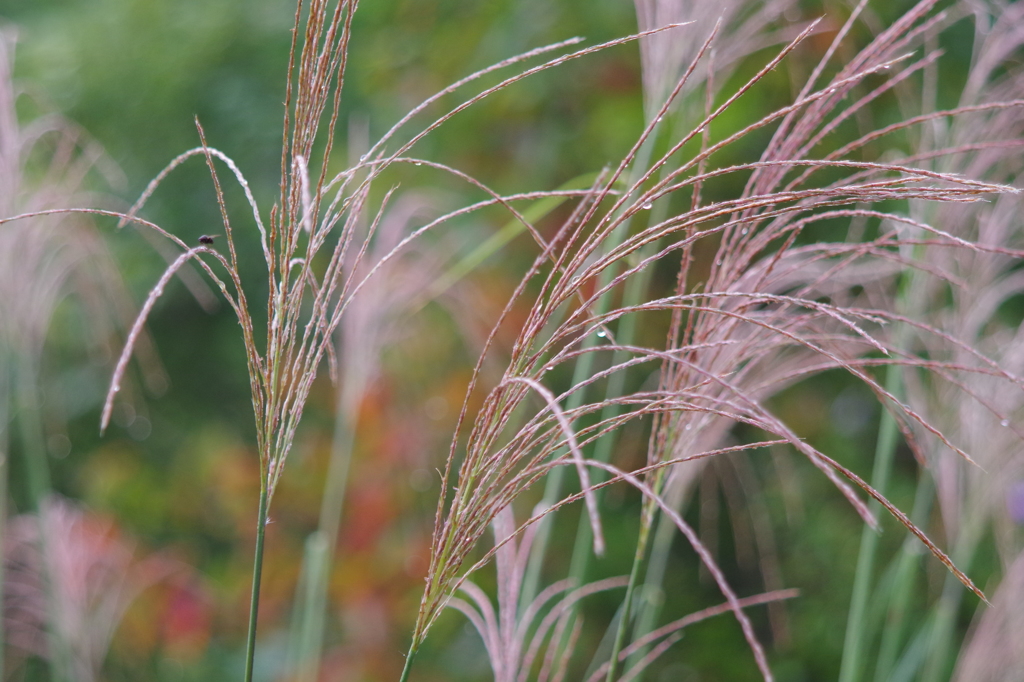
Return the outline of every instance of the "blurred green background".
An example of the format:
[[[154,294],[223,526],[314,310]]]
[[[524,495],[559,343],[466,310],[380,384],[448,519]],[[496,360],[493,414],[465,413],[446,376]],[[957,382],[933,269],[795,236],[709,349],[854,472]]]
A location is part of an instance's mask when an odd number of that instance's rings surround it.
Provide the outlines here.
[[[237,323],[226,305],[208,314],[176,280],[155,307],[148,328],[169,381],[164,391],[146,392],[138,379],[104,438],[96,427],[111,364],[82,358],[73,314],[56,316],[45,356],[44,406],[67,418],[49,425],[58,436],[66,430],[71,450],[50,437],[54,488],[114,523],[140,556],[159,555],[188,568],[141,593],[120,626],[104,668],[107,680],[223,680],[240,676],[259,482],[248,385]],[[283,0],[0,0],[0,19],[18,32],[15,80],[24,93],[19,108],[26,121],[42,111],[58,111],[100,143],[124,182],[93,187],[106,207],[125,210],[171,158],[199,143],[193,118],[200,120],[209,143],[235,158],[267,211],[279,182],[282,103],[293,6]],[[329,637],[323,680],[397,680],[421,589],[438,486],[436,476],[478,347],[441,306],[427,306],[387,348],[382,371],[363,405],[337,563],[331,576]],[[365,126],[373,141],[421,99],[476,69],[533,47],[579,35],[594,43],[636,31],[634,7],[625,0],[382,0],[363,3],[357,13],[345,87],[340,159]],[[620,160],[644,123],[637,46],[625,45],[532,78],[471,109],[423,141],[417,154],[467,171],[501,193],[550,188]],[[755,614],[780,681],[835,679],[861,527],[856,514],[815,470],[795,455],[781,453],[746,467],[755,503],[769,509],[785,587],[799,587],[803,596],[786,604],[786,631],[771,630],[764,613]],[[326,377],[316,389],[271,514],[257,660],[259,680],[280,680],[303,540],[315,528],[333,425],[334,395]],[[864,475],[868,474],[879,412],[867,390],[830,374],[785,392],[773,405],[800,435]],[[723,617],[697,626],[652,669],[649,680],[752,680],[757,672],[734,619]],[[189,243],[222,229],[209,174],[199,158],[170,175],[143,213]],[[452,612],[432,632],[413,679],[477,680],[490,678],[481,642],[462,616]],[[475,328],[489,327],[534,251],[522,237],[470,276],[476,295]],[[165,264],[138,233],[98,221],[135,302],[142,302]],[[712,582],[698,575],[696,557],[679,543],[672,567],[665,613],[680,615],[720,601]],[[759,566],[740,549],[754,531],[724,510],[718,515],[720,554],[739,593],[763,590]],[[594,577],[628,573],[635,515],[608,518],[610,543],[623,549],[596,563]],[[441,240],[463,253],[505,223],[496,211],[455,226]],[[752,111],[785,104],[794,88],[783,71],[749,94]],[[242,256],[255,273],[262,269],[255,232],[235,191],[228,192],[238,231],[248,232]],[[911,506],[917,464],[903,449],[891,499],[904,508]],[[589,601],[590,650],[617,604],[617,595]],[[441,205],[457,205],[469,191],[431,176],[430,196]],[[804,75],[829,40],[814,38],[796,54],[795,69]],[[881,543],[891,554],[905,535],[887,518]],[[630,491],[615,490],[608,503],[635,510],[640,502]],[[646,437],[635,434],[621,460],[636,462]],[[15,513],[26,504],[14,467],[11,490]],[[725,463],[717,474],[726,488],[744,484]],[[767,59],[765,51],[749,58],[736,77],[749,74]],[[938,586],[945,575],[938,562],[925,562],[929,579]],[[970,46],[954,42],[949,63],[962,58]],[[819,3],[804,3],[803,18],[823,12]],[[895,14],[908,3],[894,2],[876,10]],[[424,179],[410,171],[404,189]],[[699,526],[697,504],[687,516]],[[983,585],[987,566],[973,575]]]

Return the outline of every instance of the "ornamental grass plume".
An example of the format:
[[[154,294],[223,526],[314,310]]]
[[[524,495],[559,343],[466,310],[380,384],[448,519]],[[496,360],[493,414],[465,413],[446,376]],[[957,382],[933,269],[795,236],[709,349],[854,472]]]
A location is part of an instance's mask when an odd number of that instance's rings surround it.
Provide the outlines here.
[[[791,444],[830,479],[869,525],[877,521],[854,489],[861,488],[915,534],[962,583],[983,598],[981,592],[911,520],[852,471],[801,439],[764,405],[765,399],[804,377],[839,369],[862,381],[891,409],[969,462],[968,454],[874,377],[870,368],[892,364],[936,370],[928,359],[894,347],[883,329],[902,318],[891,306],[896,272],[927,267],[904,254],[915,242],[894,226],[915,222],[936,244],[974,254],[990,248],[893,212],[864,206],[884,202],[944,202],[967,205],[992,194],[1016,194],[1012,187],[914,166],[914,159],[884,163],[854,155],[884,135],[961,112],[937,112],[872,131],[835,150],[818,151],[827,135],[875,100],[926,67],[937,55],[914,56],[913,47],[943,18],[929,0],[919,3],[822,84],[818,83],[865,3],[860,3],[794,102],[678,162],[678,167],[656,179],[657,173],[795,49],[814,27],[807,28],[762,69],[649,165],[616,197],[609,192],[627,172],[659,118],[654,116],[628,155],[584,201],[583,208],[553,236],[515,294],[536,276],[540,287],[503,378],[487,392],[475,418],[465,415],[453,443],[434,537],[430,570],[410,653],[414,652],[454,589],[492,553],[466,571],[462,565],[494,516],[555,467],[576,467],[582,490],[527,521],[526,526],[568,501],[593,496],[587,468],[603,469],[638,488],[646,496],[645,529],[657,510],[663,511],[704,562],[740,623],[764,678],[772,679],[766,657],[736,596],[712,557],[665,497],[665,471],[686,472],[679,465],[722,454],[721,441],[733,424],[745,424],[769,435],[767,439],[734,448],[751,451],[779,442]],[[651,415],[656,419],[648,467],[632,474],[584,455],[584,448],[631,420]],[[605,292],[623,290],[631,278],[667,258],[682,259],[676,293],[626,307],[595,310]],[[661,364],[659,388],[566,406],[572,395],[631,367]],[[668,312],[673,320],[665,349],[618,344],[615,332],[624,319]],[[560,363],[618,351],[628,354],[557,394],[545,382]],[[713,166],[715,154],[749,134],[777,123],[772,139],[758,161],[722,167]],[[845,231],[805,243],[805,231],[853,219],[867,220],[880,227],[875,238],[845,243]],[[701,203],[699,189],[729,174],[744,174],[748,183],[740,196]],[[657,202],[673,198],[689,199],[690,208],[649,223],[641,221]],[[692,274],[697,246],[710,243],[713,254],[698,288]],[[596,554],[601,550],[601,530],[594,503],[588,504]],[[691,66],[658,111],[663,114],[683,87]],[[1013,101],[984,105],[992,111],[1015,109],[1024,103]],[[644,256],[642,247],[666,239],[658,252]],[[636,556],[643,560],[647,531],[642,530]],[[621,622],[628,622],[631,599],[627,593]],[[619,229],[631,219],[640,223],[630,234]],[[602,412],[613,403],[623,410],[610,418]],[[455,459],[460,436],[465,437],[465,455]],[[866,81],[883,82],[861,95]]]
[[[4,538],[4,558],[7,565],[3,599],[3,615],[11,649],[22,660],[32,655],[52,662],[56,653],[47,634],[52,628],[57,628],[70,653],[69,679],[87,682],[102,679],[101,670],[115,632],[126,610],[144,589],[184,568],[160,556],[138,559],[133,546],[122,537],[112,522],[92,514],[57,496],[50,496],[39,514],[23,514],[11,519]],[[50,590],[55,591],[60,608],[53,622],[48,604]],[[48,556],[44,555],[39,542],[46,537]],[[47,575],[53,582],[47,585]]]
[[[513,534],[516,529],[514,514],[510,505],[499,512],[492,523],[495,540],[494,558],[498,583],[497,610],[484,590],[468,579],[459,588],[466,598],[452,597],[448,605],[464,614],[483,639],[496,682],[527,682],[537,660],[543,661],[536,677],[538,682],[563,679],[582,621],[570,619],[572,605],[590,594],[624,586],[626,578],[613,578],[597,581],[584,586],[575,586],[570,578],[556,582],[544,590],[520,613],[521,588],[537,525],[527,528],[518,542]],[[568,627],[572,627],[568,646],[560,651],[558,645]]]

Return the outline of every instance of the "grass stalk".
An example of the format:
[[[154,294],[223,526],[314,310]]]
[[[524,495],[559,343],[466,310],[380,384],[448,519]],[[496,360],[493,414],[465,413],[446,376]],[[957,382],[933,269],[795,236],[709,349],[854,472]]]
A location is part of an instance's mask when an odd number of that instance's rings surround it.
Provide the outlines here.
[[[253,674],[256,635],[259,604],[259,598],[262,570],[265,533],[268,511],[268,489],[265,483],[261,487],[258,515],[258,520],[253,569],[252,588],[247,632],[246,655],[246,663],[244,677],[244,682],[251,682]]]
[[[302,682],[314,682],[317,678],[325,634],[328,601],[327,596],[330,571],[334,559],[348,482],[355,426],[354,417],[358,401],[357,396],[362,394],[363,387],[346,387],[339,391],[334,434],[317,530],[307,537],[297,604],[292,628],[290,650],[291,669],[296,679]]]
[[[865,525],[862,533],[841,662],[839,682],[854,682],[860,679],[865,665],[866,649],[870,640],[869,623],[866,613],[870,597],[879,537],[878,532]],[[871,484],[881,495],[885,494],[898,441],[898,430],[895,420],[887,411],[883,411],[877,439]],[[902,381],[899,368],[890,365],[886,371],[885,387],[888,392],[895,395],[901,392]],[[874,515],[880,514],[883,506],[873,499],[868,507]]]
[[[646,551],[646,543],[638,539],[635,558],[627,588],[624,605],[620,609],[621,617],[616,620],[616,632],[613,642],[609,673],[614,674],[617,664],[617,658],[623,644],[631,615],[630,605],[639,571],[638,565]],[[592,530],[586,515],[582,515],[579,521],[570,567],[569,576],[580,584],[585,584],[591,556]],[[636,305],[640,303],[650,281],[650,268],[628,281],[624,297],[625,305]],[[617,431],[607,434],[595,444],[594,460],[602,462],[609,462],[616,441]],[[635,317],[627,316],[621,320],[616,339],[620,344],[629,345],[633,343],[636,331]],[[624,394],[626,373],[618,372],[610,376],[605,398],[611,400]],[[621,415],[622,407],[618,403],[611,402],[601,411],[601,421],[611,420]],[[623,351],[615,351],[613,365],[627,361],[630,355]],[[599,470],[594,473],[594,484],[600,483],[605,476]],[[598,489],[594,494],[599,502],[604,492]],[[558,468],[560,474],[565,468]],[[593,357],[592,353],[583,357]]]
[[[638,541],[637,553],[634,558],[635,563],[644,558],[640,553],[640,541],[652,544],[651,556],[647,563],[643,587],[640,593],[633,639],[637,639],[653,631],[658,620],[664,599],[664,583],[671,547],[677,531],[674,524],[653,505],[649,505],[645,519],[647,524],[641,527],[641,537]],[[643,647],[630,657],[626,668],[630,668],[645,655],[648,647]],[[662,478],[659,476],[659,485],[654,489],[660,492]],[[653,538],[643,537],[650,534],[654,527]],[[653,525],[657,518],[657,526]]]
[[[935,623],[935,614],[931,613],[924,624],[910,642],[891,673],[885,682],[910,682],[915,679],[924,664],[928,649],[928,645]]]
[[[626,636],[632,616],[632,608],[634,596],[648,545],[648,539],[651,523],[646,514],[641,521],[640,536],[637,541],[634,558],[621,610],[621,618],[619,619],[611,652],[609,656],[609,665],[606,677],[606,682],[613,682],[617,673],[620,655],[625,644]]]
[[[413,661],[418,650],[415,645],[411,645],[405,657],[405,661],[402,672],[399,679],[399,682],[407,682],[411,669]]]
[[[295,680],[306,682],[316,679],[323,642],[327,609],[324,597],[331,562],[328,552],[328,544],[322,531],[316,530],[306,538],[301,574],[296,592],[297,599],[290,636],[288,669]]]
[[[938,603],[934,611],[934,627],[930,630],[927,646],[927,656],[921,678],[922,682],[937,682],[949,678],[953,661],[950,656],[955,629],[956,620],[964,595],[964,591],[946,581]],[[961,530],[952,556],[955,562],[965,571],[970,569],[977,554],[976,550],[979,542],[982,528],[982,523],[968,518]]]
[[[924,550],[915,538],[907,538],[904,542],[897,560],[896,570],[889,597],[889,601],[876,664],[875,680],[888,680],[895,667],[904,630],[913,586],[915,573]],[[915,524],[921,525],[930,513],[935,489],[934,480],[927,471],[923,471],[917,487],[911,518]]]
[[[8,371],[4,362],[6,358],[6,352],[0,361],[0,538],[7,538],[8,479],[9,475],[8,454],[10,450],[9,420],[10,416],[9,403]],[[6,635],[4,627],[4,618],[0,617],[0,680],[6,679],[5,674],[5,657]],[[0,613],[2,609],[5,581],[4,568],[5,564],[4,543],[0,540]],[[6,350],[0,345],[0,352]]]
[[[36,514],[39,547],[42,558],[42,578],[44,586],[48,616],[47,639],[50,655],[51,678],[56,682],[69,682],[73,680],[71,650],[60,625],[62,610],[58,576],[54,575],[53,548],[48,534],[47,511],[47,501],[51,493],[51,482],[37,392],[38,376],[36,363],[27,354],[15,359],[15,390],[17,394],[17,422],[20,438],[29,508]]]

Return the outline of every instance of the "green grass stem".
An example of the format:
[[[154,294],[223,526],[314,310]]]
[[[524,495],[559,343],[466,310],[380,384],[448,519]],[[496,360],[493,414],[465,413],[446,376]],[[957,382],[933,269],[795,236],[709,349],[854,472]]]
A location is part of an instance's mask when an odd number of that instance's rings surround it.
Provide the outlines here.
[[[9,419],[9,406],[8,371],[4,364],[5,356],[0,356],[0,538],[6,538],[6,534],[8,499],[8,479],[9,475],[8,454],[10,450]],[[6,633],[4,627],[4,619],[0,616],[0,680],[6,679],[5,672],[5,653]],[[3,550],[4,543],[0,541],[0,602],[2,602],[4,591],[4,574],[5,558]]]
[[[69,682],[73,680],[71,651],[59,624],[62,612],[60,591],[57,587],[57,577],[54,573],[53,551],[52,540],[49,536],[46,515],[46,504],[52,489],[37,391],[38,381],[37,365],[30,356],[15,357],[15,379],[18,408],[16,420],[20,437],[29,508],[36,513],[39,546],[43,560],[42,573],[48,616],[47,640],[49,644],[51,677],[56,682]]]
[[[294,680],[298,682],[313,682],[317,679],[326,623],[327,604],[325,598],[330,566],[329,544],[320,530],[310,533],[306,540],[299,583],[296,591],[297,601],[290,634],[288,667]]]
[[[252,682],[255,651],[255,645],[259,604],[259,598],[262,570],[265,533],[268,513],[268,489],[265,481],[261,488],[259,505],[256,544],[254,556],[252,587],[249,618],[247,632],[246,659],[244,682]]]
[[[862,533],[841,662],[839,682],[854,682],[860,679],[866,663],[866,652],[871,636],[866,611],[870,600],[879,536],[875,530],[865,525]],[[883,411],[877,439],[871,485],[879,494],[884,495],[892,469],[893,460],[898,441],[898,430],[895,420],[887,411]],[[901,392],[902,381],[899,369],[890,365],[886,370],[885,387],[890,394],[897,395]],[[881,513],[882,508],[879,502],[872,500],[869,506],[871,513],[876,516]]]
[[[896,562],[895,573],[889,594],[884,627],[882,633],[876,665],[875,681],[887,681],[894,671],[903,638],[915,577],[921,558],[926,550],[916,538],[908,537],[903,544]],[[934,481],[927,471],[923,471],[917,487],[911,520],[920,528],[930,513],[934,494]]]
[[[337,538],[341,524],[350,468],[355,429],[354,416],[363,387],[346,385],[339,393],[332,447],[321,505],[318,527],[306,540],[300,583],[297,590],[298,598],[291,627],[289,653],[289,668],[297,682],[316,682],[326,631],[328,600],[327,594],[331,567],[336,553]]]
[[[407,682],[410,674],[413,661],[418,650],[415,643],[409,647],[410,648],[405,657],[405,663],[400,677],[399,682]]]
[[[613,682],[617,673],[620,653],[625,645],[626,636],[632,616],[632,608],[634,596],[648,543],[647,539],[651,525],[646,515],[642,520],[640,533],[626,591],[621,608],[621,617],[617,624],[613,645],[609,657],[609,665],[606,677],[606,682]]]
[[[956,629],[956,621],[965,592],[961,583],[953,576],[949,575],[944,583],[943,590],[934,612],[935,619],[934,626],[930,632],[926,662],[922,676],[922,682],[937,682],[948,679],[954,661],[951,657],[953,640]],[[984,526],[983,522],[985,515],[976,514],[965,519],[957,538],[951,557],[955,565],[965,572],[969,571],[977,555],[977,550]],[[953,577],[952,583],[948,578]]]
[[[649,533],[654,526],[653,539],[642,538],[645,543],[649,543],[652,547],[645,574],[643,588],[638,595],[639,600],[634,628],[634,640],[654,630],[664,602],[664,582],[667,571],[671,547],[677,532],[676,526],[664,515],[659,513],[655,504],[649,504],[644,518],[649,519],[647,526],[641,528],[641,533]],[[633,664],[643,658],[649,648],[643,647],[630,657],[626,668],[631,668]],[[638,540],[638,552],[634,560],[643,556],[639,553],[640,543]],[[653,519],[657,519],[656,528]]]

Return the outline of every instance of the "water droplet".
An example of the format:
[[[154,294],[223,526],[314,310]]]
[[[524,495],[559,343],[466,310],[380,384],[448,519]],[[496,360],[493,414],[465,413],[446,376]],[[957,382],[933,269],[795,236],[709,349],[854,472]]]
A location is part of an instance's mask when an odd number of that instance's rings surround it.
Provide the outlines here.
[[[647,202],[646,202],[642,205],[642,209],[646,210],[650,210],[653,206],[653,202],[649,201]]]
[[[552,365],[545,367],[545,371],[550,371],[554,370],[554,366]]]
[[[705,126],[702,126],[698,128],[696,132],[699,133],[704,133],[706,128]]]
[[[747,235],[749,231],[748,228],[742,228],[741,233],[743,235]]]
[[[686,424],[684,428],[685,428],[686,431],[688,431],[692,429],[692,424]]]
[[[663,119],[663,118],[664,117],[659,115],[655,120],[655,121],[660,123]]]
[[[1004,419],[1000,422],[1002,427],[1008,427],[1010,423],[1008,419]]]
[[[607,335],[606,331],[602,330],[597,331],[597,336],[600,338],[605,338]]]
[[[423,165],[422,162],[417,161],[413,163],[413,165],[418,167]]]
[[[723,265],[723,260],[721,259],[717,259],[716,261],[716,265],[719,266]]]

